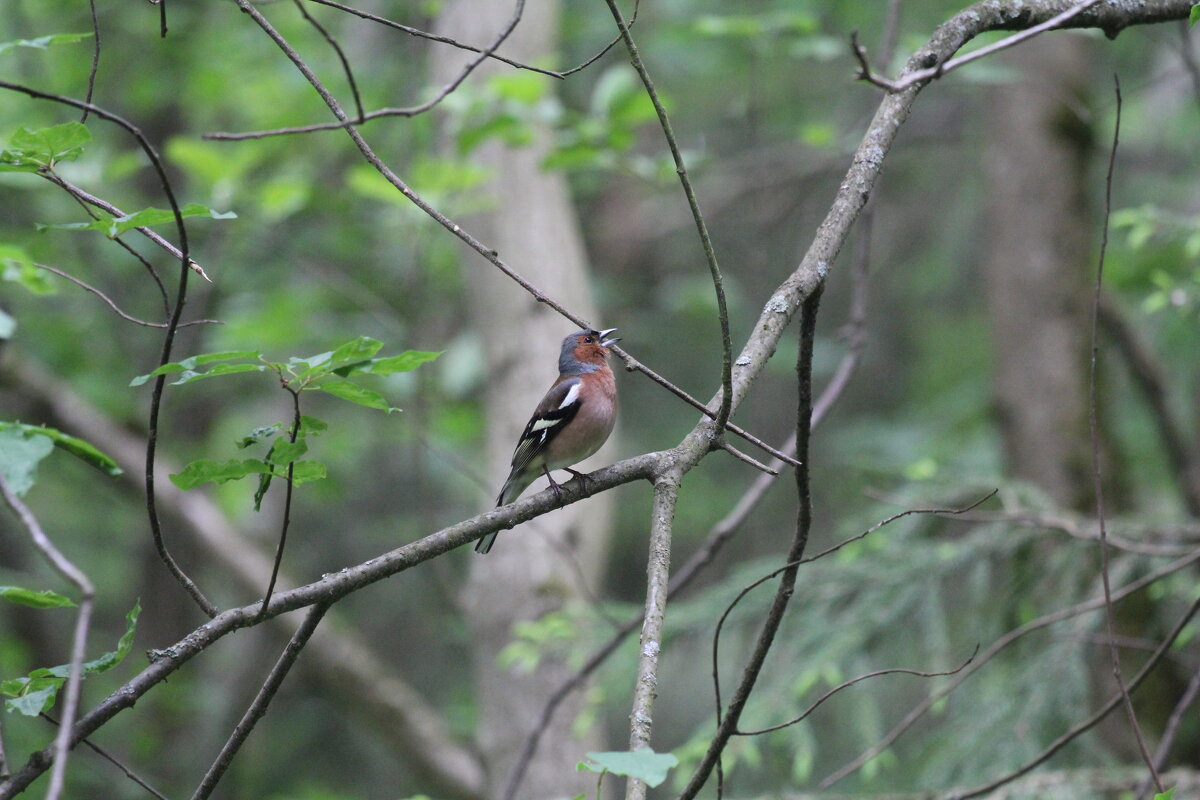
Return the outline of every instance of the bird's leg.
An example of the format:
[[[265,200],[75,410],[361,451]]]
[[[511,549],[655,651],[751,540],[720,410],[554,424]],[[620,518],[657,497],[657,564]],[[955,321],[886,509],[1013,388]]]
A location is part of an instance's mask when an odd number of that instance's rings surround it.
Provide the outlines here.
[[[549,488],[553,490],[557,501],[561,504],[563,502],[561,485],[556,482],[552,477],[549,470],[543,465],[543,472],[549,483]]]
[[[585,493],[590,496],[591,492],[589,485],[591,481],[590,477],[586,474],[577,471],[566,466],[565,470],[573,475],[580,483]]]

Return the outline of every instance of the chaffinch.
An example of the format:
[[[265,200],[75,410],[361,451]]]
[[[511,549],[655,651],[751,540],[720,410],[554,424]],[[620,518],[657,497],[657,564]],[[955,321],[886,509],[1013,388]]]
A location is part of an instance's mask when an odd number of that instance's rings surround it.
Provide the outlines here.
[[[557,494],[561,489],[549,474],[551,470],[564,469],[579,479],[586,477],[569,467],[592,455],[605,443],[615,425],[617,401],[614,375],[607,363],[608,347],[620,338],[608,338],[617,328],[603,331],[583,330],[570,334],[563,340],[558,363],[559,375],[537,407],[519,439],[512,458],[512,468],[499,494],[497,507],[515,501],[536,478],[544,474]],[[494,543],[497,531],[481,537],[475,548],[476,552],[486,555]]]

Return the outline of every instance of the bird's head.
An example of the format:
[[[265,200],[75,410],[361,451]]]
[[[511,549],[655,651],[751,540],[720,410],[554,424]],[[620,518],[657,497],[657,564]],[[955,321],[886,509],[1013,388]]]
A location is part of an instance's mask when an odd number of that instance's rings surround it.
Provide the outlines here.
[[[609,354],[608,346],[620,340],[610,335],[618,329],[613,328],[601,331],[583,330],[568,335],[563,341],[559,361],[560,373],[569,375],[592,372],[604,365],[606,358]]]

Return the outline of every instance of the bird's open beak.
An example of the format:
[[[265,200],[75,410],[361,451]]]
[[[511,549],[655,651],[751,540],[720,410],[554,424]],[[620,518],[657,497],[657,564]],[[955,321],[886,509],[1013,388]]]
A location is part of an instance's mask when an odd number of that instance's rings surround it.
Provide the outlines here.
[[[617,328],[607,329],[608,330],[599,331],[600,345],[606,347],[621,340],[620,337],[606,338],[612,333],[617,330]]]

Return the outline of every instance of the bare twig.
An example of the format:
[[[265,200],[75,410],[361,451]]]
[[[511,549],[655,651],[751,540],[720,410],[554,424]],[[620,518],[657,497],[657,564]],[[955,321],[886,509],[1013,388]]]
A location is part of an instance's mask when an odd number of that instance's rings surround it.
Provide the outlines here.
[[[296,7],[305,20],[309,22],[322,36],[334,50],[341,64],[349,85],[354,101],[357,112],[357,117],[360,122],[363,120],[364,110],[354,73],[344,52],[332,35],[313,17],[307,11],[302,0],[293,0]]]
[[[33,266],[57,275],[94,294],[107,304],[110,308],[122,318],[130,322],[146,327],[165,329],[168,323],[155,323],[139,319],[128,314],[118,307],[113,300],[100,290],[75,277],[68,273],[51,266],[34,262]],[[203,319],[182,323],[177,327],[182,328],[200,324],[219,324],[219,320]]]
[[[93,39],[93,53],[91,66],[89,72],[85,102],[90,104],[92,102],[101,49],[101,37],[96,8],[95,0],[89,0],[89,9],[91,18]],[[89,112],[85,107],[82,113],[80,123],[86,123]]]
[[[290,520],[290,514],[292,506],[294,469],[295,459],[287,463],[286,487],[282,523],[271,575],[260,609],[260,616],[265,614],[275,587],[284,551]],[[295,444],[301,424],[301,416],[298,390],[284,383],[282,388],[292,396],[293,420],[289,436],[289,444]]]
[[[245,740],[266,712],[269,704],[330,606],[326,603],[317,603],[310,608],[303,622],[289,641],[259,691],[216,758],[192,796],[192,800],[204,800],[209,797]]]
[[[1128,721],[1143,760],[1158,791],[1163,792],[1162,784],[1139,723],[1123,678],[1119,649],[1116,643],[1114,612],[1112,608],[1107,535],[1100,449],[1096,386],[1098,355],[1098,321],[1111,207],[1113,174],[1119,142],[1122,102],[1119,79],[1114,73],[1114,84],[1116,104],[1114,131],[1107,169],[1104,214],[1092,308],[1088,400],[1093,486],[1095,497],[1101,556],[1101,576],[1105,599],[1105,619],[1113,676],[1121,696]]]
[[[686,197],[704,251],[716,298],[722,345],[721,400],[715,419],[715,433],[718,439],[722,437],[732,408],[732,344],[723,279],[711,240],[668,116],[626,23],[614,0],[606,0],[608,6],[626,46],[632,65],[637,72],[654,107]]]
[[[776,477],[779,475],[779,469],[762,463],[753,458],[730,445],[726,442],[722,442],[719,446],[720,449],[725,451],[738,460],[751,466],[769,476]]]
[[[657,669],[661,647],[669,576],[672,524],[678,499],[680,477],[679,473],[672,472],[656,478],[655,483],[647,571],[647,590],[634,695],[630,717],[629,751],[650,747],[653,705],[658,691]],[[626,800],[644,800],[647,788],[645,783],[631,777],[627,783]]]
[[[959,666],[946,671],[929,672],[902,668],[891,668],[872,671],[843,682],[828,690],[796,717],[788,721],[769,727],[753,731],[734,731],[734,736],[758,736],[786,728],[799,723],[809,716],[826,701],[842,691],[860,682],[882,676],[897,674],[910,675],[925,678],[942,677],[954,675],[960,672],[970,664],[978,653],[979,648],[977,644],[974,652]]]
[[[871,69],[865,53],[857,41],[856,35],[852,35],[852,48],[860,67],[859,78],[890,92],[899,92],[917,84],[939,78],[951,71],[974,61],[1015,46],[1039,34],[1059,27],[1069,20],[1098,4],[1102,0],[1083,0],[1085,1],[1042,23],[1033,26],[1000,41],[959,57],[950,59],[933,67],[908,73],[901,79],[894,81],[875,75]]]
[[[493,55],[495,50],[509,37],[523,15],[525,0],[517,0],[513,16],[489,46],[463,68],[456,77],[444,86],[428,101],[406,108],[387,108],[364,114],[360,103],[358,118],[353,124],[360,124],[368,120],[390,116],[411,117],[425,113],[439,104],[459,87],[481,63]],[[246,133],[207,133],[203,138],[214,140],[238,140],[263,138],[279,135],[304,133],[345,128],[352,124],[348,118],[338,123],[326,123]],[[357,90],[354,99],[358,101]],[[299,4],[302,0],[294,0]]]
[[[36,548],[59,574],[79,591],[81,597],[73,637],[63,714],[64,724],[56,734],[53,747],[53,767],[46,800],[57,800],[63,789],[67,759],[71,746],[70,731],[78,710],[87,640],[95,593],[93,585],[85,573],[63,555],[44,532],[37,519],[0,474],[0,493],[9,507],[29,534]]]

